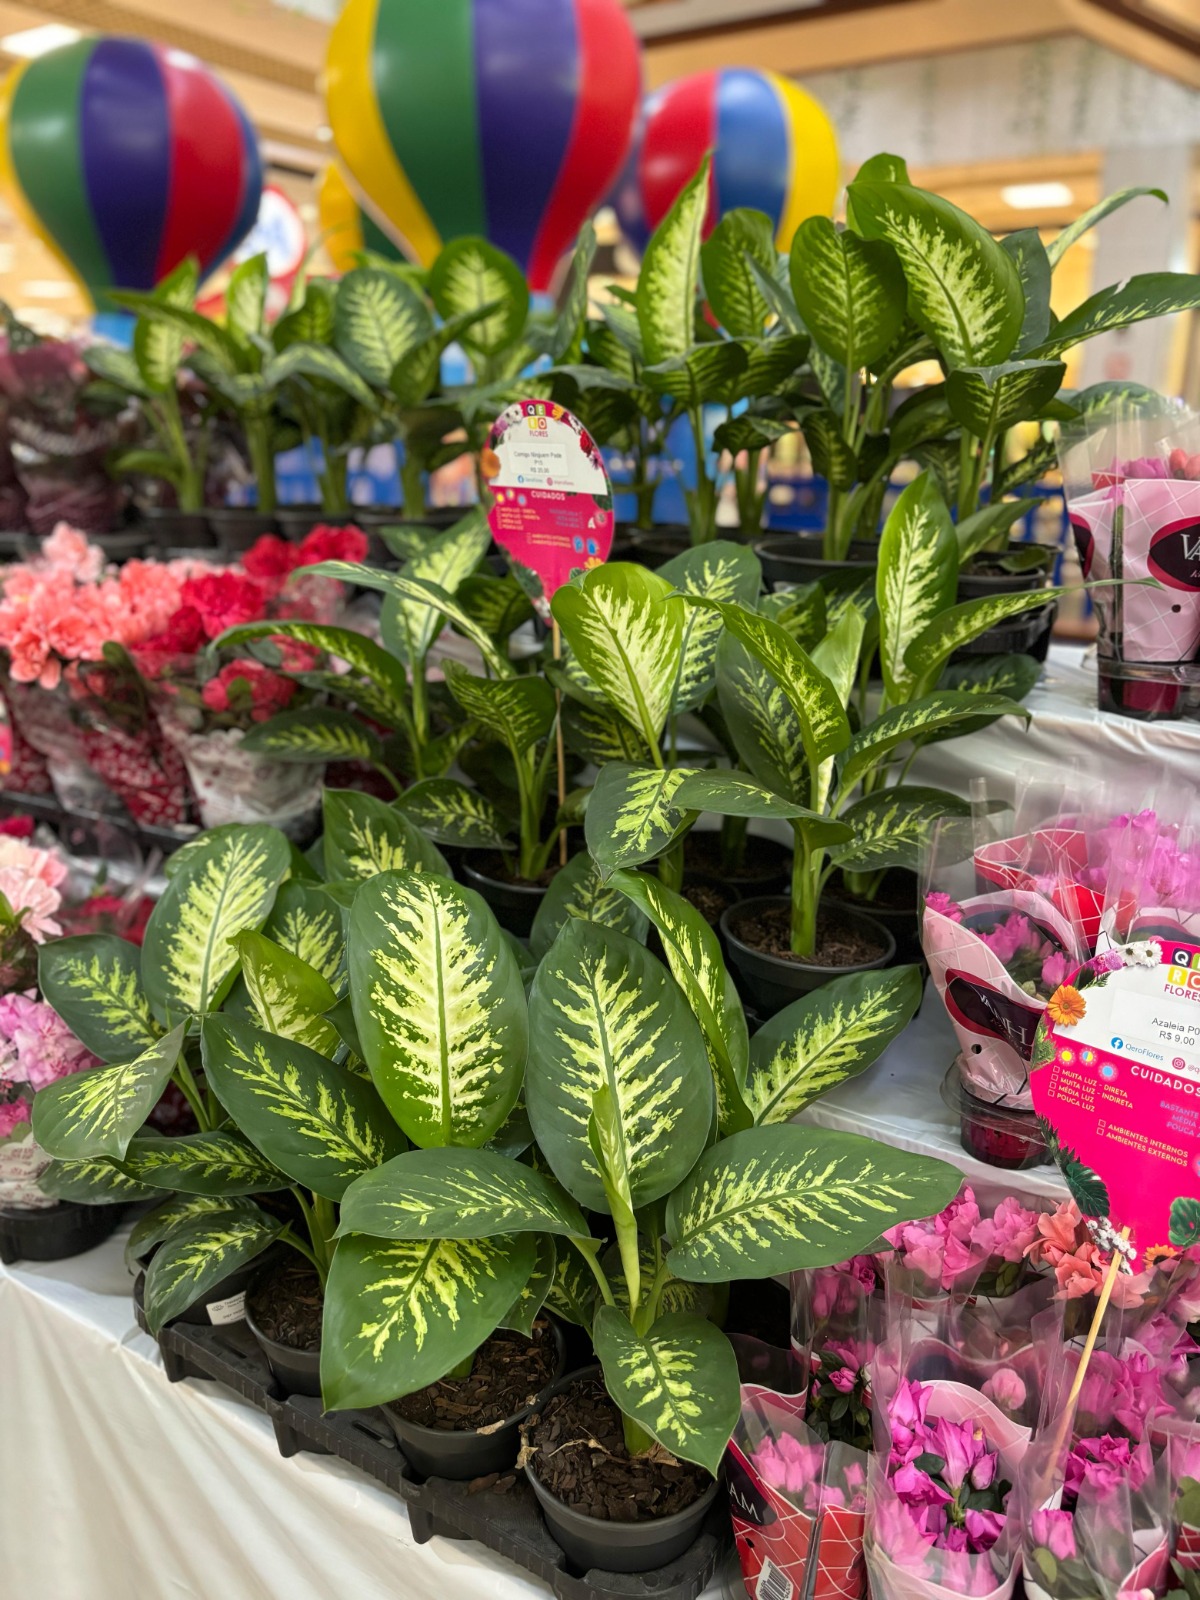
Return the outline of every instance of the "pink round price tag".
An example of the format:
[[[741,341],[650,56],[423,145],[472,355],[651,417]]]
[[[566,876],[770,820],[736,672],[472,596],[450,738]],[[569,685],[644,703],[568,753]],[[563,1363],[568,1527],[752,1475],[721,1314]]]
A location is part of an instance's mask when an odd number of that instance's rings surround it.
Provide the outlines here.
[[[492,426],[481,459],[481,470],[494,498],[488,517],[494,539],[504,549],[541,615],[548,620],[550,598],[573,574],[603,564],[611,549],[614,525],[611,484],[598,447],[574,414],[548,400],[522,400],[507,408]]]

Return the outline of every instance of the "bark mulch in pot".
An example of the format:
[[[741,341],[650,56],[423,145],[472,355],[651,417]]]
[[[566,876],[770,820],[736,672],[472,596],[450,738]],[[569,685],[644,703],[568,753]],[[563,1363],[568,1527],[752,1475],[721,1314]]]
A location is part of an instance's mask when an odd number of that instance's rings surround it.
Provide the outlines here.
[[[636,1522],[662,1518],[684,1510],[702,1497],[713,1483],[710,1474],[695,1464],[674,1461],[665,1451],[648,1457],[630,1458],[625,1448],[621,1416],[598,1377],[585,1377],[550,1399],[527,1431],[530,1465],[542,1485],[572,1508],[601,1521]]]
[[[249,1297],[248,1308],[259,1331],[268,1339],[293,1349],[314,1352],[320,1349],[323,1303],[323,1295],[317,1273],[306,1261],[284,1260],[255,1286]]]
[[[732,932],[745,944],[768,955],[800,964],[831,968],[863,966],[874,961],[884,953],[885,946],[867,936],[859,929],[845,924],[836,917],[818,913],[816,947],[812,958],[803,957],[791,951],[790,907],[780,906],[733,923]]]
[[[462,1379],[446,1378],[391,1403],[389,1408],[407,1421],[421,1426],[451,1431],[479,1430],[507,1420],[531,1405],[556,1375],[559,1354],[550,1323],[544,1318],[535,1322],[532,1341],[512,1330],[498,1330],[477,1350],[470,1375]]]
[[[503,855],[498,852],[476,852],[471,862],[481,874],[498,882],[524,888],[547,888],[561,867],[557,857],[534,879],[527,879],[510,870]]]
[[[709,924],[715,926],[726,909],[737,901],[737,895],[702,881],[685,882],[681,891],[684,898],[695,907]]]

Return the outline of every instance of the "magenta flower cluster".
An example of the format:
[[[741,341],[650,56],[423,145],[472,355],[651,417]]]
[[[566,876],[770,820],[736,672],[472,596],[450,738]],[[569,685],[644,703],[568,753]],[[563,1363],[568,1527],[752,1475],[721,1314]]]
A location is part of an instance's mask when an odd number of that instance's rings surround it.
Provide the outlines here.
[[[32,1094],[54,1081],[99,1063],[48,1004],[19,992],[0,996],[0,1138],[8,1138],[18,1126],[29,1121]]]

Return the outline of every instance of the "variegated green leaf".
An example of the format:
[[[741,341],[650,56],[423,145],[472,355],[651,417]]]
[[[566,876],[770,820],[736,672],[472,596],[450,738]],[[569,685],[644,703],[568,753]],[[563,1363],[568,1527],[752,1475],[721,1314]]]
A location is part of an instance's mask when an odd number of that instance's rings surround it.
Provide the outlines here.
[[[605,880],[589,854],[583,851],[555,874],[535,916],[530,937],[530,947],[534,957],[539,961],[553,943],[561,927],[572,917],[615,928],[641,943],[645,942],[648,924],[645,915],[609,881]]]
[[[890,247],[878,241],[868,241],[849,231],[837,232],[828,217],[814,216],[802,221],[792,240],[789,275],[797,307],[813,339],[830,356],[851,371],[874,366],[896,340],[905,318],[906,287],[903,273]]]
[[[258,1208],[249,1200],[189,1194],[178,1194],[170,1197],[138,1219],[130,1231],[124,1251],[125,1266],[131,1274],[140,1270],[140,1265],[159,1243],[177,1229],[190,1225],[199,1218],[244,1217],[258,1214]]]
[[[1130,187],[1115,192],[1105,197],[1060,231],[1046,248],[1051,265],[1056,266],[1071,245],[1107,216],[1134,199],[1143,196],[1153,197],[1168,204],[1169,196],[1162,189],[1143,187]]]
[[[377,764],[384,760],[380,740],[353,714],[330,707],[310,707],[305,709],[282,712],[249,730],[244,736],[241,748],[280,761],[304,764],[356,760]]]
[[[378,268],[358,267],[343,275],[337,287],[333,341],[341,355],[376,389],[386,390],[396,365],[433,332],[433,319],[423,297],[394,273]]]
[[[916,674],[906,664],[906,649],[925,627],[954,604],[958,579],[958,548],[950,516],[929,472],[921,474],[903,490],[887,520],[880,541],[875,592],[880,615],[880,656],[886,691],[892,702],[902,702],[910,696]]]
[[[678,804],[696,812],[710,812],[718,815],[765,819],[804,819],[811,824],[807,834],[814,843],[821,839],[833,842],[848,836],[844,828],[805,807],[784,799],[748,775],[736,770],[721,769],[686,773],[674,796]]]
[[[737,1360],[727,1337],[707,1319],[690,1313],[671,1313],[658,1319],[646,1335],[638,1336],[625,1314],[606,1304],[597,1310],[593,1330],[595,1348],[602,1365],[606,1389],[621,1411],[638,1424],[674,1457],[699,1464],[715,1476],[740,1413],[741,1397]]]
[[[773,223],[765,213],[747,208],[738,208],[725,213],[700,251],[705,297],[720,323],[732,338],[757,338],[762,335],[770,310],[751,266],[752,259],[768,274],[773,270],[776,257]]]
[[[505,849],[511,844],[508,828],[496,807],[483,793],[457,780],[446,778],[430,778],[411,785],[395,803],[395,807],[429,838],[438,844],[462,848]]]
[[[844,438],[839,414],[831,409],[809,411],[803,418],[802,428],[815,473],[826,480],[832,489],[846,490],[852,487],[859,475],[858,456],[853,448]]]
[[[1129,327],[1141,321],[1200,308],[1200,274],[1159,272],[1140,274],[1100,291],[1068,314],[1055,325],[1048,339],[1029,354],[1038,357],[1055,356],[1100,333]]]
[[[99,934],[70,937],[49,942],[39,949],[38,976],[40,993],[88,1049],[105,1061],[127,1060],[152,1045],[160,1033],[140,980],[140,951],[133,945],[113,935]]]
[[[245,336],[261,333],[270,280],[266,252],[261,252],[236,265],[225,288],[226,326],[231,332]],[[194,264],[191,285],[193,293],[186,302],[181,300],[175,302],[191,304],[195,287]]]
[[[769,397],[785,392],[796,379],[810,351],[810,341],[806,335],[785,333],[774,329],[766,338],[745,342],[746,366],[738,377],[734,399]],[[756,419],[760,436],[757,444],[747,447],[760,449],[791,430],[790,425],[785,425],[782,432],[776,432],[766,417]]]
[[[994,717],[1012,714],[1028,718],[1029,714],[1021,705],[999,693],[941,690],[882,714],[856,735],[845,753],[840,769],[841,791],[847,794],[895,748],[911,740],[923,743],[936,733],[978,717]]]
[[[789,1121],[814,1099],[871,1065],[914,1016],[923,994],[919,968],[908,966],[837,978],[780,1011],[759,1029],[750,1042],[750,1064],[745,1093],[756,1125]]]
[[[277,1169],[241,1134],[229,1129],[170,1137],[147,1135],[131,1140],[122,1164],[125,1171],[134,1179],[160,1189],[170,1189],[186,1194],[228,1199],[289,1188],[289,1178]]]
[[[519,1096],[528,1043],[527,1009],[518,966],[490,910],[478,895],[439,876],[389,871],[360,887],[352,909],[349,934],[351,992],[358,1031],[374,1083],[399,1125],[416,1145],[482,1146],[501,1127]]]
[[[343,675],[333,675],[340,685],[343,697],[355,698],[356,686],[366,681],[372,688],[370,711],[388,726],[404,726],[409,718],[409,690],[402,665],[371,638],[352,630],[323,624],[297,621],[271,621],[241,625],[226,631],[218,641],[220,647],[233,649],[277,634],[310,645],[345,663],[351,670]]]
[[[685,186],[649,242],[644,255],[637,285],[637,316],[646,363],[653,365],[684,355],[694,344],[694,307],[700,267],[702,231],[709,204],[710,159],[706,156],[694,178]]]
[[[639,730],[649,747],[655,748],[670,706],[681,660],[684,602],[672,594],[671,584],[656,574],[632,564],[615,563],[594,569],[577,584],[563,585],[552,599],[552,611],[575,658],[616,712]]]
[[[612,1091],[634,1206],[640,1207],[669,1192],[689,1169],[707,1139],[714,1108],[712,1076],[702,1034],[679,988],[646,949],[618,932],[576,920],[565,926],[538,968],[530,998],[530,1046],[526,1080],[526,1104],[538,1144],[560,1182],[586,1208],[603,1209],[607,1197],[587,1135],[596,1091],[606,1087]]]
[[[433,584],[450,596],[456,596],[460,585],[476,568],[487,552],[491,539],[487,518],[479,508],[472,508],[460,522],[432,539],[405,563],[402,574],[405,579],[414,579]],[[442,626],[439,609],[425,600],[390,594],[384,603],[381,618],[381,633],[384,643],[402,659],[414,664],[421,662]]]
[[[234,940],[244,929],[261,927],[271,910],[278,887],[291,868],[291,852],[286,836],[267,824],[251,824],[215,832],[189,848],[186,862],[175,870],[148,921],[143,946],[143,981],[154,1013],[164,1024],[217,1007],[237,972],[238,956]]]
[[[283,1231],[285,1223],[256,1210],[254,1215],[224,1213],[200,1218],[175,1232],[160,1246],[146,1271],[144,1287],[144,1310],[151,1332],[157,1335],[161,1328],[218,1283],[259,1256]]]
[[[127,1146],[156,1103],[171,1076],[182,1049],[186,1025],[182,1023],[169,1034],[156,1041],[132,1061],[93,1068],[60,1079],[41,1088],[34,1098],[33,1121],[35,1139],[49,1155],[67,1160],[98,1156],[123,1157]]]
[[[474,573],[461,580],[455,595],[469,616],[496,641],[507,641],[514,631],[532,618],[534,610],[529,599],[514,578],[509,575],[498,577],[488,573]]]
[[[994,439],[1009,426],[1036,418],[1057,394],[1065,376],[1065,364],[1057,360],[1018,359],[990,366],[961,367],[949,373],[946,384],[946,395],[953,418],[978,438]]]
[[[564,742],[570,751],[600,768],[610,761],[621,761],[644,765],[650,758],[650,750],[641,734],[623,717],[606,705],[600,703],[592,704],[564,695],[561,707]]]
[[[596,1277],[581,1252],[567,1241],[559,1239],[556,1250],[557,1257],[553,1282],[549,1289],[544,1303],[547,1309],[562,1321],[586,1329],[590,1328],[599,1293]]]
[[[639,1258],[639,1276],[643,1283],[651,1283],[660,1271],[662,1275],[658,1307],[660,1315],[675,1312],[693,1313],[721,1326],[728,1312],[729,1296],[727,1286],[695,1284],[674,1277],[660,1260],[661,1248],[657,1253],[652,1241],[643,1234],[638,1238]],[[601,1266],[609,1281],[615,1306],[628,1316],[630,1308],[630,1299],[618,1247],[614,1244],[605,1249],[600,1259]]]
[[[697,408],[709,401],[732,404],[747,368],[747,352],[733,341],[698,343],[684,354],[645,368],[643,372],[644,382],[656,393],[668,395],[689,408]]]
[[[849,1134],[791,1124],[752,1128],[729,1136],[704,1154],[667,1203],[667,1233],[671,1248],[667,1262],[676,1276],[701,1283],[763,1277],[842,1261],[867,1248],[883,1231],[903,1221],[935,1214],[956,1195],[962,1174],[949,1164]]]
[[[459,664],[447,661],[445,665],[446,682],[464,712],[503,742],[517,759],[547,736],[555,717],[555,697],[550,685],[542,677],[529,676],[489,679],[473,675]]]
[[[529,306],[529,290],[524,276],[512,258],[483,238],[465,236],[452,239],[440,252],[430,273],[429,292],[442,318],[475,314],[489,308],[488,314],[474,324],[462,340],[468,351],[492,358],[517,342],[525,325]]]
[[[140,1202],[159,1198],[162,1192],[134,1179],[122,1171],[114,1158],[96,1157],[76,1160],[52,1160],[39,1176],[38,1185],[42,1192],[56,1199],[86,1205]]]
[[[537,1236],[524,1234],[472,1240],[379,1240],[357,1235],[339,1239],[327,1285],[321,1354],[321,1381],[325,1407],[330,1410],[376,1406],[428,1386],[473,1353],[508,1313],[537,1264]]]
[[[717,686],[719,706],[741,761],[763,785],[792,802],[807,806],[810,796],[810,770],[805,745],[805,731],[797,713],[780,683],[744,645],[727,633],[719,643]]]
[[[431,1148],[408,1151],[357,1179],[343,1195],[338,1236],[355,1233],[390,1239],[473,1238],[532,1232],[587,1238],[589,1229],[579,1208],[551,1177],[488,1149]]]
[[[449,876],[449,869],[439,850],[395,807],[375,797],[358,791],[325,789],[323,799],[325,866],[330,880],[364,880],[386,871],[409,870]]]
[[[902,867],[915,872],[918,868],[922,849],[936,820],[943,815],[969,815],[969,804],[955,795],[936,789],[912,785],[879,789],[857,801],[841,813],[841,819],[853,829],[853,839],[830,850],[830,859],[836,865],[853,872],[875,871],[890,867]]]
[[[614,874],[611,885],[642,907],[658,931],[671,974],[686,997],[703,1033],[712,1069],[720,1130],[725,1133],[748,1125],[751,1118],[741,1096],[748,1063],[748,1032],[743,1008],[726,967],[716,932],[693,905],[651,874],[623,871]]]
[[[604,872],[637,865],[661,855],[684,832],[693,819],[686,810],[675,804],[675,796],[689,769],[681,768],[636,767],[620,762],[611,762],[600,771],[588,803],[584,821],[588,851]]]
[[[295,343],[265,361],[262,374],[264,382],[272,388],[301,379],[315,380],[318,385],[332,385],[364,408],[373,409],[374,398],[369,387],[354,369],[334,351],[324,346]]]
[[[345,936],[341,915],[322,888],[290,880],[280,886],[273,908],[263,930],[266,935],[317,972],[339,993],[345,986]]]
[[[337,996],[332,986],[314,967],[259,932],[248,931],[239,936],[238,945],[242,960],[242,974],[260,1025],[269,1032],[304,1045],[325,1056],[333,1056],[338,1044],[337,1030],[324,1014],[336,1004]]]
[[[491,670],[499,677],[508,676],[513,668],[484,629],[478,626],[464,608],[441,586],[421,577],[392,573],[378,568],[330,559],[305,569],[310,576],[321,576],[375,590],[398,601],[432,609],[477,646]]]
[[[554,1236],[547,1234],[536,1236],[536,1259],[529,1278],[512,1305],[499,1323],[499,1327],[511,1329],[531,1339],[535,1322],[542,1311],[555,1280],[558,1252]]]
[[[659,575],[680,592],[753,607],[762,586],[761,563],[748,546],[725,541],[713,541],[677,555],[659,569]],[[715,686],[717,649],[724,623],[720,614],[703,607],[689,607],[684,614],[679,669],[671,697],[670,713],[673,717],[700,706]]]
[[[982,550],[1005,542],[1005,536],[1015,523],[1045,502],[1032,497],[1008,501],[997,499],[957,523],[955,530],[959,548],[959,562],[961,567]]]
[[[907,284],[909,316],[928,334],[949,366],[983,366],[1004,360],[1014,348],[1023,322],[1024,298],[1016,265],[982,226],[945,199],[903,183],[856,180],[849,190],[859,231],[869,239],[884,239],[897,252]]]
[[[404,1141],[370,1084],[300,1044],[280,1038],[233,1017],[213,1016],[204,1021],[202,1036],[205,1073],[219,1099],[236,1123],[274,1165],[300,1184],[329,1199],[338,1200],[353,1179],[403,1150]]]
[[[1050,328],[1052,270],[1051,263],[1038,228],[1014,230],[1002,238],[1001,246],[1014,262],[1020,279],[1025,305],[1020,336],[1011,353],[1012,357],[1021,357],[1045,339]]]
[[[971,694],[976,700],[976,706],[983,714],[979,723],[967,722],[961,726],[961,733],[973,732],[986,725],[984,718],[991,715],[990,707],[998,697],[1018,705],[1033,689],[1041,675],[1042,665],[1033,658],[1025,655],[1000,655],[996,656],[973,656],[947,667],[939,680],[942,692]],[[932,734],[929,742],[936,742],[943,737],[956,737],[956,731]]]
[[[923,690],[931,688],[943,666],[953,653],[999,623],[1030,610],[1044,606],[1065,592],[1062,588],[1051,587],[1037,590],[988,596],[954,605],[934,619],[912,640],[905,653],[905,665],[916,677]]]

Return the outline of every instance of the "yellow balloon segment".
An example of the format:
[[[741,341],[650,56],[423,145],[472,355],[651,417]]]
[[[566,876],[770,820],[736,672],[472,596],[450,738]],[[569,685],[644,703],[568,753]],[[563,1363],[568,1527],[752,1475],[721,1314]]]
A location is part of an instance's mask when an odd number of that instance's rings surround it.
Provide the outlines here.
[[[356,264],[356,258],[365,248],[359,204],[340,171],[332,161],[325,169],[318,188],[318,214],[325,248],[336,271],[343,273],[350,271]]]
[[[820,104],[798,85],[774,73],[768,73],[782,104],[792,143],[793,178],[776,237],[777,248],[783,253],[789,251],[796,230],[802,221],[813,215],[832,216],[840,188],[840,161],[836,135],[832,122]]]

